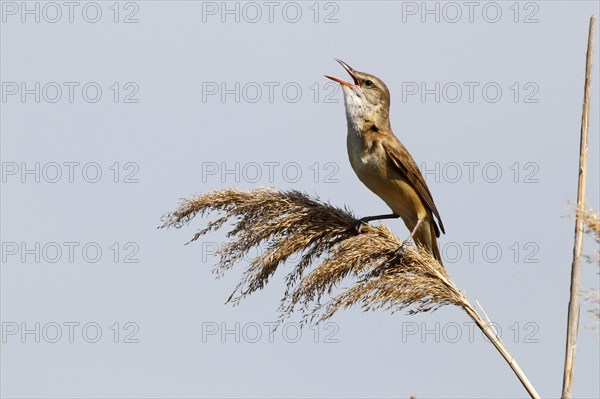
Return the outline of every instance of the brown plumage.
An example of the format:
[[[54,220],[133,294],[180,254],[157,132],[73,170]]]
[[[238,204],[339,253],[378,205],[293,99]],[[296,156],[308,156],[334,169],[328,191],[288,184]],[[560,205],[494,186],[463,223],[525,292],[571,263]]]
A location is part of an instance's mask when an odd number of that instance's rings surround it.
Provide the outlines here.
[[[408,151],[394,134],[389,121],[390,93],[383,81],[373,75],[356,71],[343,62],[338,60],[351,76],[354,82],[350,83],[334,77],[326,76],[341,84],[343,88],[348,126],[347,144],[350,163],[361,182],[382,199],[394,212],[389,215],[381,215],[362,218],[364,222],[377,219],[400,217],[411,232],[415,242],[426,248],[438,261],[442,261],[437,241],[441,231],[445,231],[440,215],[425,181],[414,160]],[[439,229],[434,218],[439,222]],[[419,222],[419,227],[414,230]]]

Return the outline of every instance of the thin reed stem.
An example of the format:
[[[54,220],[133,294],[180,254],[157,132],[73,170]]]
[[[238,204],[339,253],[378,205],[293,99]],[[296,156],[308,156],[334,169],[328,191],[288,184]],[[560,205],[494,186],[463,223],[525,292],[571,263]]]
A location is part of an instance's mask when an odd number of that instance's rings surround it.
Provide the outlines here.
[[[580,136],[580,149],[578,175],[577,208],[575,226],[575,234],[571,275],[570,301],[569,301],[564,369],[562,393],[561,398],[570,399],[572,395],[572,389],[580,311],[580,293],[581,263],[584,229],[584,224],[581,214],[584,206],[586,186],[588,141],[589,118],[591,97],[592,59],[595,25],[595,16],[590,17],[586,63],[586,69],[582,118]]]

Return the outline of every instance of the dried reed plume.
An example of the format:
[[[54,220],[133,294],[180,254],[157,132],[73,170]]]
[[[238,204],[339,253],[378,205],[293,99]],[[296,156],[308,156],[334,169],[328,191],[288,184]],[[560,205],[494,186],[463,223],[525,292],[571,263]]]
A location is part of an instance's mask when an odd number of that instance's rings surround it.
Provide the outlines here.
[[[596,242],[596,243],[600,244],[600,215],[592,209],[588,207],[583,207],[585,208],[579,210],[578,213],[582,220],[585,228],[585,233],[591,236]],[[593,256],[589,256],[588,259],[591,262],[600,263],[600,251],[597,247],[596,252]]]
[[[600,319],[600,291],[592,289],[582,290],[582,295],[584,299],[588,304],[590,308],[589,311],[595,319],[595,324],[589,325],[588,327],[593,330],[598,330],[600,327],[599,323]]]
[[[592,209],[588,207],[586,207],[578,211],[585,227],[585,233],[593,237],[597,244],[600,244],[600,215]],[[594,288],[581,291],[585,301],[590,307],[589,312],[596,318],[596,323],[591,327],[594,329],[598,329],[599,327],[597,323],[600,319],[600,292]],[[600,265],[600,250],[596,246],[596,251],[594,255],[587,256],[589,262]]]
[[[177,210],[163,217],[163,228],[174,227],[179,228],[189,223],[194,216],[211,211],[221,211],[221,216],[196,233],[190,242],[213,230],[220,228],[229,220],[233,220],[233,229],[226,234],[230,240],[220,251],[220,260],[213,270],[220,276],[255,247],[261,246],[266,249],[252,259],[241,280],[227,301],[235,304],[248,295],[264,287],[280,265],[285,263],[295,254],[300,253],[300,259],[285,277],[287,287],[280,306],[282,319],[298,309],[303,315],[303,320],[319,321],[331,317],[336,311],[357,305],[366,310],[382,309],[394,311],[406,310],[410,314],[434,310],[445,305],[461,306],[482,330],[509,364],[531,396],[540,397],[493,330],[477,312],[447,274],[446,269],[424,249],[411,246],[401,246],[402,242],[385,226],[375,227],[366,224],[359,235],[353,229],[357,220],[348,209],[340,209],[296,191],[281,192],[273,189],[262,188],[251,191],[228,189],[209,192],[184,201]],[[321,305],[321,299],[332,296],[333,291],[346,279],[355,279],[355,284]]]

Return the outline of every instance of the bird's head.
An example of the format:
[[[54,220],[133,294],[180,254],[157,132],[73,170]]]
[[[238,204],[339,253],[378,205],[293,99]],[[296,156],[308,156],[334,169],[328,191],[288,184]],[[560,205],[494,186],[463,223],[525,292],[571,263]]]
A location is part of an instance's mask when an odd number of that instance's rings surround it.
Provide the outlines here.
[[[382,80],[373,75],[366,73],[357,71],[353,69],[343,61],[336,59],[349,74],[353,81],[352,83],[348,82],[336,77],[326,75],[324,76],[340,84],[344,93],[344,98],[347,118],[349,125],[359,131],[373,127],[380,128],[389,128],[390,93],[387,87]]]

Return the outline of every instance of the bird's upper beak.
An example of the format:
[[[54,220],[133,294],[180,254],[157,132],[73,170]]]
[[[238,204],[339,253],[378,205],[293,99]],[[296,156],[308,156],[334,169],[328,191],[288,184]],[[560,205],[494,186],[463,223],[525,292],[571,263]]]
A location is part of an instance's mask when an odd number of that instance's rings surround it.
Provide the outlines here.
[[[339,78],[326,75],[324,76],[332,80],[341,84],[341,85],[351,87],[360,85],[359,84],[359,80],[355,74],[353,69],[348,65],[346,63],[339,59],[335,59],[349,74],[352,78],[354,83],[353,84],[345,81]]]

